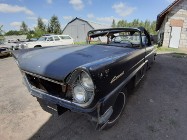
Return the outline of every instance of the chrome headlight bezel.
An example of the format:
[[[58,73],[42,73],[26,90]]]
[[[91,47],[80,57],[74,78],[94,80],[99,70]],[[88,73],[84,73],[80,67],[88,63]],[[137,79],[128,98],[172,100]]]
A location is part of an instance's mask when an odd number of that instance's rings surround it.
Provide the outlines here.
[[[88,73],[88,72],[82,70],[82,71],[79,72],[75,78],[73,83],[72,84],[72,92],[73,102],[77,105],[82,107],[86,107],[90,105],[91,104],[93,100],[95,95],[94,90],[94,82],[93,84],[93,88],[86,87],[84,83],[83,85],[81,78],[81,74],[84,73],[89,76],[90,79],[93,83],[93,81],[91,77]],[[76,97],[78,93],[76,93],[74,92],[74,88],[76,87],[79,86],[84,89],[85,93],[84,101],[80,101],[76,99]]]
[[[81,104],[84,104],[86,100],[87,96],[87,93],[85,89],[79,84],[78,84],[74,86],[73,89],[73,97],[75,101]],[[81,88],[79,90],[81,89],[82,91],[82,98],[83,98],[81,102],[80,97],[78,100],[78,96],[81,96],[80,94],[81,94],[80,90],[78,93],[75,93],[76,88]],[[79,89],[77,89],[77,90],[78,90]]]
[[[90,91],[94,90],[94,84],[92,79],[89,74],[83,71],[82,73],[81,71],[80,77],[80,81],[82,86],[86,89]],[[87,79],[87,83],[86,81]]]

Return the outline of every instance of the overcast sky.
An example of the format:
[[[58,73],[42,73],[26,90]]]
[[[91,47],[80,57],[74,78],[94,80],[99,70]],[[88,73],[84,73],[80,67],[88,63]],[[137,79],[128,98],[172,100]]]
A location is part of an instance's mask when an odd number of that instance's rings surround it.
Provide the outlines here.
[[[0,25],[3,25],[3,30],[7,31],[11,29],[14,30],[19,29],[20,23],[24,20],[28,26],[32,28],[36,25],[36,21],[38,17],[42,17],[44,22],[47,23],[52,15],[56,15],[58,16],[63,28],[72,18],[79,17],[89,20],[97,22],[111,25],[112,19],[118,20],[123,19],[129,21],[131,21],[136,18],[137,19],[143,20],[143,21],[147,19],[152,21],[155,20],[158,14],[175,0],[0,0]]]

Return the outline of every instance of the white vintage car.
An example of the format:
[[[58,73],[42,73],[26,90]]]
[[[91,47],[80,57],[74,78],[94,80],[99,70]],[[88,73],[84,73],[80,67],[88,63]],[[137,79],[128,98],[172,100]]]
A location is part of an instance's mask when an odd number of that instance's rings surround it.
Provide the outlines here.
[[[74,44],[73,38],[68,35],[47,35],[40,37],[37,41],[31,42],[24,42],[23,44],[19,44],[19,46],[22,46],[19,48],[32,48],[41,47],[56,46],[69,45]]]

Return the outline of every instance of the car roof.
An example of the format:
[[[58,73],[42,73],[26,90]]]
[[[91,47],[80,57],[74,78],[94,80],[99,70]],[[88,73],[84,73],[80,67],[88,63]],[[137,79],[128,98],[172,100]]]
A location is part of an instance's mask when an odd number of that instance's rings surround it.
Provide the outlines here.
[[[140,32],[145,34],[149,34],[144,27],[133,28],[131,27],[121,27],[117,28],[112,28],[102,29],[90,30],[87,35],[89,37],[94,37],[92,38],[100,36],[105,36],[110,33],[114,33],[127,32]]]
[[[46,37],[55,36],[70,36],[68,35],[59,35],[49,34],[45,34],[47,35],[43,35],[42,37]]]

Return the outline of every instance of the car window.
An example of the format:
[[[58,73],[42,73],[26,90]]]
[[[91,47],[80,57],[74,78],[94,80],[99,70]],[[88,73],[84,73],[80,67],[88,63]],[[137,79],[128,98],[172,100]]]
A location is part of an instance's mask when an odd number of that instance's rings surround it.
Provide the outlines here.
[[[65,39],[72,39],[68,36],[59,36],[62,40]]]
[[[54,37],[48,37],[48,40],[46,41],[54,41],[53,38]]]
[[[47,39],[47,37],[41,37],[37,40],[40,41],[46,41]]]
[[[54,36],[54,40],[57,41],[61,40],[60,39],[58,36]]]
[[[129,43],[136,44],[140,44],[140,37],[137,35],[118,35],[120,36],[115,36],[112,40],[112,42],[117,43]]]

